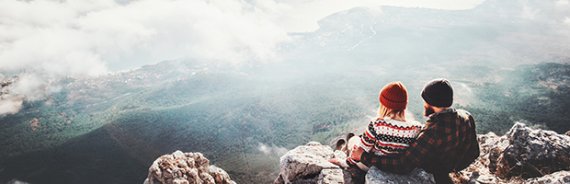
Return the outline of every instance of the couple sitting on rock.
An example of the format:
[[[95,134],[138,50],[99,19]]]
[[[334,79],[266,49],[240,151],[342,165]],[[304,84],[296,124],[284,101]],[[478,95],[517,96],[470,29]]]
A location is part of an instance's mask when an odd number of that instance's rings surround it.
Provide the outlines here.
[[[348,170],[351,174],[354,183],[363,183],[367,168],[374,166],[383,171],[401,174],[408,173],[415,168],[420,168],[434,175],[435,183],[453,183],[448,174],[463,170],[473,162],[479,155],[479,146],[477,141],[474,118],[466,111],[452,108],[453,98],[453,90],[448,81],[444,79],[437,79],[428,83],[420,94],[424,101],[424,115],[428,117],[425,125],[406,119],[405,114],[408,99],[406,89],[401,82],[392,82],[381,89],[379,97],[380,105],[378,112],[378,118],[370,123],[364,132],[359,136],[350,137],[346,145],[348,156],[347,160],[331,159],[331,162]]]

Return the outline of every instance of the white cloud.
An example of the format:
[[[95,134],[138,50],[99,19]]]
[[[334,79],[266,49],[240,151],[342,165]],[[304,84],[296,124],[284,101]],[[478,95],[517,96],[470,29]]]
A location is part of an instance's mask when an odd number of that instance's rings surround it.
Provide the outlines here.
[[[14,83],[11,89],[11,93],[20,95],[24,96],[27,100],[35,100],[39,99],[43,97],[42,94],[39,94],[35,92],[38,91],[47,91],[48,86],[48,82],[41,78],[33,74],[26,74],[20,76],[16,83]]]
[[[273,51],[275,44],[287,39],[286,33],[274,24],[262,18],[263,15],[244,10],[246,4],[238,2],[227,4],[203,1],[177,1],[141,0],[122,5],[109,1],[88,1],[79,3],[74,1],[57,2],[53,1],[3,1],[0,5],[1,27],[6,33],[1,35],[0,68],[7,70],[35,70],[51,74],[76,76],[85,75],[90,76],[104,74],[109,69],[124,69],[168,59],[189,58],[212,61],[222,61],[232,63],[254,60],[268,60],[274,55]]]
[[[562,6],[566,6],[570,4],[568,0],[558,0],[556,3],[557,5]]]
[[[538,9],[532,7],[527,4],[523,4],[523,9],[521,15],[522,19],[523,18],[532,20],[535,19],[540,12]]]
[[[12,114],[16,113],[21,109],[23,101],[20,97],[10,96],[11,97],[6,97],[0,98],[0,116],[3,115],[8,114]]]
[[[193,59],[234,63],[249,61],[265,61],[275,59],[277,44],[288,40],[287,32],[311,31],[317,28],[317,21],[330,14],[357,6],[376,6],[384,4],[390,5],[453,8],[470,8],[480,1],[471,1],[460,3],[448,3],[454,1],[435,1],[428,3],[421,1],[376,1],[364,0],[356,1],[334,0],[329,1],[307,0],[278,1],[270,0],[233,1],[221,0],[198,0],[194,1],[178,0],[165,1],[157,0],[142,0],[120,3],[110,0],[58,1],[37,0],[33,1],[0,1],[0,70],[36,70],[51,74],[77,76],[83,75],[92,76],[106,73],[110,69],[125,69],[169,59],[189,58]]]
[[[404,1],[386,0],[382,1],[362,0],[357,1],[335,0],[326,1],[314,0],[294,0],[288,1],[266,0],[138,0],[117,2],[113,0],[78,0],[74,1],[42,0],[21,1],[13,0],[0,0],[0,73],[12,75],[24,75],[12,91],[16,95],[25,95],[27,99],[39,99],[49,91],[45,86],[64,77],[72,77],[76,78],[96,76],[171,59],[187,59],[208,62],[218,62],[226,64],[237,64],[247,62],[271,62],[279,59],[278,45],[289,40],[288,33],[317,30],[317,21],[330,14],[358,6],[368,6],[389,5],[463,9],[472,7],[481,1],[475,0],[461,2],[442,0],[428,2],[420,1]],[[39,79],[36,85],[31,83],[26,77]]]
[[[275,155],[279,155],[279,156],[284,154],[289,150],[285,148],[273,145],[270,146],[262,143],[259,143],[258,146],[258,151],[266,155],[274,154]]]

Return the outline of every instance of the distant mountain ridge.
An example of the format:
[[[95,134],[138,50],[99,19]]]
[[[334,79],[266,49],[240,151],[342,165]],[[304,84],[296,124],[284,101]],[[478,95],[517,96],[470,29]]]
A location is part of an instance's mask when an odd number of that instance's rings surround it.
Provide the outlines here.
[[[141,182],[153,160],[163,154],[180,150],[200,152],[226,171],[237,183],[271,183],[278,175],[278,158],[282,152],[312,140],[325,142],[367,122],[374,114],[377,107],[377,91],[388,82],[400,79],[408,88],[410,94],[419,94],[423,85],[430,79],[444,77],[451,80],[456,91],[456,106],[467,109],[475,115],[480,133],[492,131],[500,134],[509,130],[517,120],[562,133],[568,129],[569,89],[570,49],[565,40],[570,40],[563,17],[570,16],[555,1],[492,1],[485,2],[474,9],[457,11],[393,7],[371,8],[357,8],[337,13],[319,21],[320,28],[314,32],[294,34],[292,40],[282,45],[279,62],[251,63],[237,66],[184,60],[167,61],[131,70],[89,79],[66,79],[57,83],[59,88],[42,100],[25,102],[20,113],[0,117],[0,183],[14,179],[35,183],[86,183],[124,183]],[[418,95],[410,95],[409,109],[421,122],[422,102]],[[524,11],[537,12],[533,20],[519,16]]]

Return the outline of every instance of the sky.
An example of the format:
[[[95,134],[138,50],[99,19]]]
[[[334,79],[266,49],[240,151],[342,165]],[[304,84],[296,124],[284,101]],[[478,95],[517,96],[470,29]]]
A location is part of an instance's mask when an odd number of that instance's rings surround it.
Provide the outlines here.
[[[66,76],[93,76],[173,59],[193,59],[219,62],[238,63],[248,61],[265,61],[275,59],[275,46],[289,39],[287,33],[312,31],[318,28],[317,21],[333,13],[359,6],[369,6],[392,5],[449,9],[463,9],[475,7],[479,1],[463,1],[459,3],[455,1],[356,1],[334,0],[330,1],[308,0],[275,1],[271,0],[228,1],[224,0],[172,0],[168,1],[158,0],[121,1],[105,0],[63,1],[28,1],[0,0],[0,69],[10,71],[30,70],[49,77]]]

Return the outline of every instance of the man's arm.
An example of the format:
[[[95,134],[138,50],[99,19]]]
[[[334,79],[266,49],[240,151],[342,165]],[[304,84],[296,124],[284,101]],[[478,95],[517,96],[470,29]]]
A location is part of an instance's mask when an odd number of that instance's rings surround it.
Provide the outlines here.
[[[437,138],[437,125],[428,123],[428,124],[424,130],[420,133],[415,142],[410,145],[403,154],[400,154],[396,156],[377,156],[373,154],[369,153],[363,153],[360,160],[363,163],[368,166],[375,166],[380,169],[386,171],[390,172],[403,174],[408,173],[414,169],[422,164],[422,159],[430,158],[429,154],[443,142]]]
[[[466,135],[469,136],[467,144],[468,144],[468,148],[464,154],[464,158],[463,156],[462,159],[458,161],[458,163],[454,169],[459,170],[457,171],[462,170],[466,168],[470,165],[478,158],[480,154],[479,145],[477,138],[476,130],[474,118],[470,115],[468,117],[468,121],[465,123],[468,123],[468,128]]]

